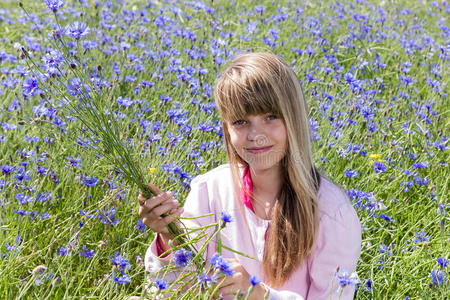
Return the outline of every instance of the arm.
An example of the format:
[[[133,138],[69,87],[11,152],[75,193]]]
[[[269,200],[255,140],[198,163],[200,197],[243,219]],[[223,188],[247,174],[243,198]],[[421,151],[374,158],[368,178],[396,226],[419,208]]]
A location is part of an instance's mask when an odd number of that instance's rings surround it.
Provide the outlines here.
[[[191,190],[185,202],[182,217],[196,217],[210,213],[211,213],[209,202],[208,192],[206,182],[202,180],[202,176],[197,176],[191,183]],[[157,238],[155,235],[155,238],[146,252],[145,261],[146,270],[153,273],[157,272],[171,261],[173,255],[171,253],[165,257],[159,257],[157,246]],[[182,220],[182,221],[187,228],[196,228],[216,222],[214,214],[213,216],[204,217],[196,219]],[[164,251],[169,250],[168,240],[173,238],[169,235],[162,234],[159,236],[160,240],[159,246],[164,249],[160,249]],[[201,241],[195,245],[198,250],[202,244]],[[196,234],[195,232],[192,236],[193,238]],[[214,244],[212,241],[211,246]]]
[[[346,269],[350,274],[356,270],[356,265],[360,255],[361,245],[361,225],[354,209],[349,203],[344,203],[336,212],[334,216],[324,215],[321,220],[315,248],[312,256],[308,262],[310,281],[311,282],[306,299],[340,299],[342,300],[353,299],[354,291],[354,286],[341,287],[334,275],[338,267],[341,270]]]

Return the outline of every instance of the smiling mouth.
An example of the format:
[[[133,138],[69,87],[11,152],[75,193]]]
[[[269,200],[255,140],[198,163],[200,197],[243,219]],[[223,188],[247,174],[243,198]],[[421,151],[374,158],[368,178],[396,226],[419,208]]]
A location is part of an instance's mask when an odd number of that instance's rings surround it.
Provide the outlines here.
[[[273,146],[268,146],[266,147],[249,148],[246,148],[247,151],[253,154],[258,154],[266,152],[270,150]]]

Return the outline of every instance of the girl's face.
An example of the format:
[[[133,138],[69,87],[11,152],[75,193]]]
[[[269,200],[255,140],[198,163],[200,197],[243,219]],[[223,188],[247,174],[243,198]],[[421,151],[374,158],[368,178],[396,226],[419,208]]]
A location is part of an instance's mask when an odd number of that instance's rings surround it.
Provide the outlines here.
[[[283,121],[279,116],[269,113],[265,114],[253,115],[246,115],[243,119],[226,121],[226,125],[230,136],[231,143],[238,154],[254,171],[265,170],[272,168],[280,168],[280,161],[285,156],[287,147],[287,134],[285,125]]]

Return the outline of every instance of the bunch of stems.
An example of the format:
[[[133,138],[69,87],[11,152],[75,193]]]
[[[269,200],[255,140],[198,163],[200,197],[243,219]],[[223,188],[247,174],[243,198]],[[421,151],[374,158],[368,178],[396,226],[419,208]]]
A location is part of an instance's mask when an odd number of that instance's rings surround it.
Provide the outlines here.
[[[106,105],[114,94],[114,86],[104,89],[95,85],[95,81],[90,79],[90,72],[94,74],[94,69],[86,62],[82,63],[81,58],[71,54],[64,35],[54,33],[54,46],[62,53],[63,61],[63,66],[57,65],[58,75],[49,77],[45,73],[41,67],[24,47],[21,48],[23,54],[26,59],[31,71],[39,82],[39,86],[48,98],[52,95],[57,96],[63,104],[62,111],[76,118],[83,125],[81,132],[88,133],[93,137],[98,140],[102,151],[101,155],[106,162],[114,167],[123,177],[124,182],[131,186],[137,186],[143,196],[147,199],[157,195],[156,191],[147,184],[142,170],[139,163],[135,160],[131,148],[125,144],[122,134],[124,130],[114,116],[113,112]],[[188,241],[188,237],[183,233],[183,229],[172,221],[167,227],[177,243],[196,253],[195,247]],[[66,88],[69,83],[69,75],[80,80],[80,86],[76,90],[76,96],[69,95]],[[59,22],[56,13],[53,14],[60,33],[65,31]],[[76,40],[77,49],[80,49],[79,40]],[[21,6],[27,15],[27,11]],[[168,216],[167,212],[163,217]],[[81,65],[86,71],[82,70]]]

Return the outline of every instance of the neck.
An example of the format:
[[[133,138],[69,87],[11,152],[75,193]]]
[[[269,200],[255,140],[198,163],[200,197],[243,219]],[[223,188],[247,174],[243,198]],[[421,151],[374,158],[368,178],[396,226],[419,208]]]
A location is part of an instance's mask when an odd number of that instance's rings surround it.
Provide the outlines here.
[[[253,195],[257,202],[261,204],[268,204],[271,208],[275,200],[278,196],[281,189],[282,179],[281,168],[274,168],[263,170],[255,170],[251,168],[250,169],[253,186]]]

